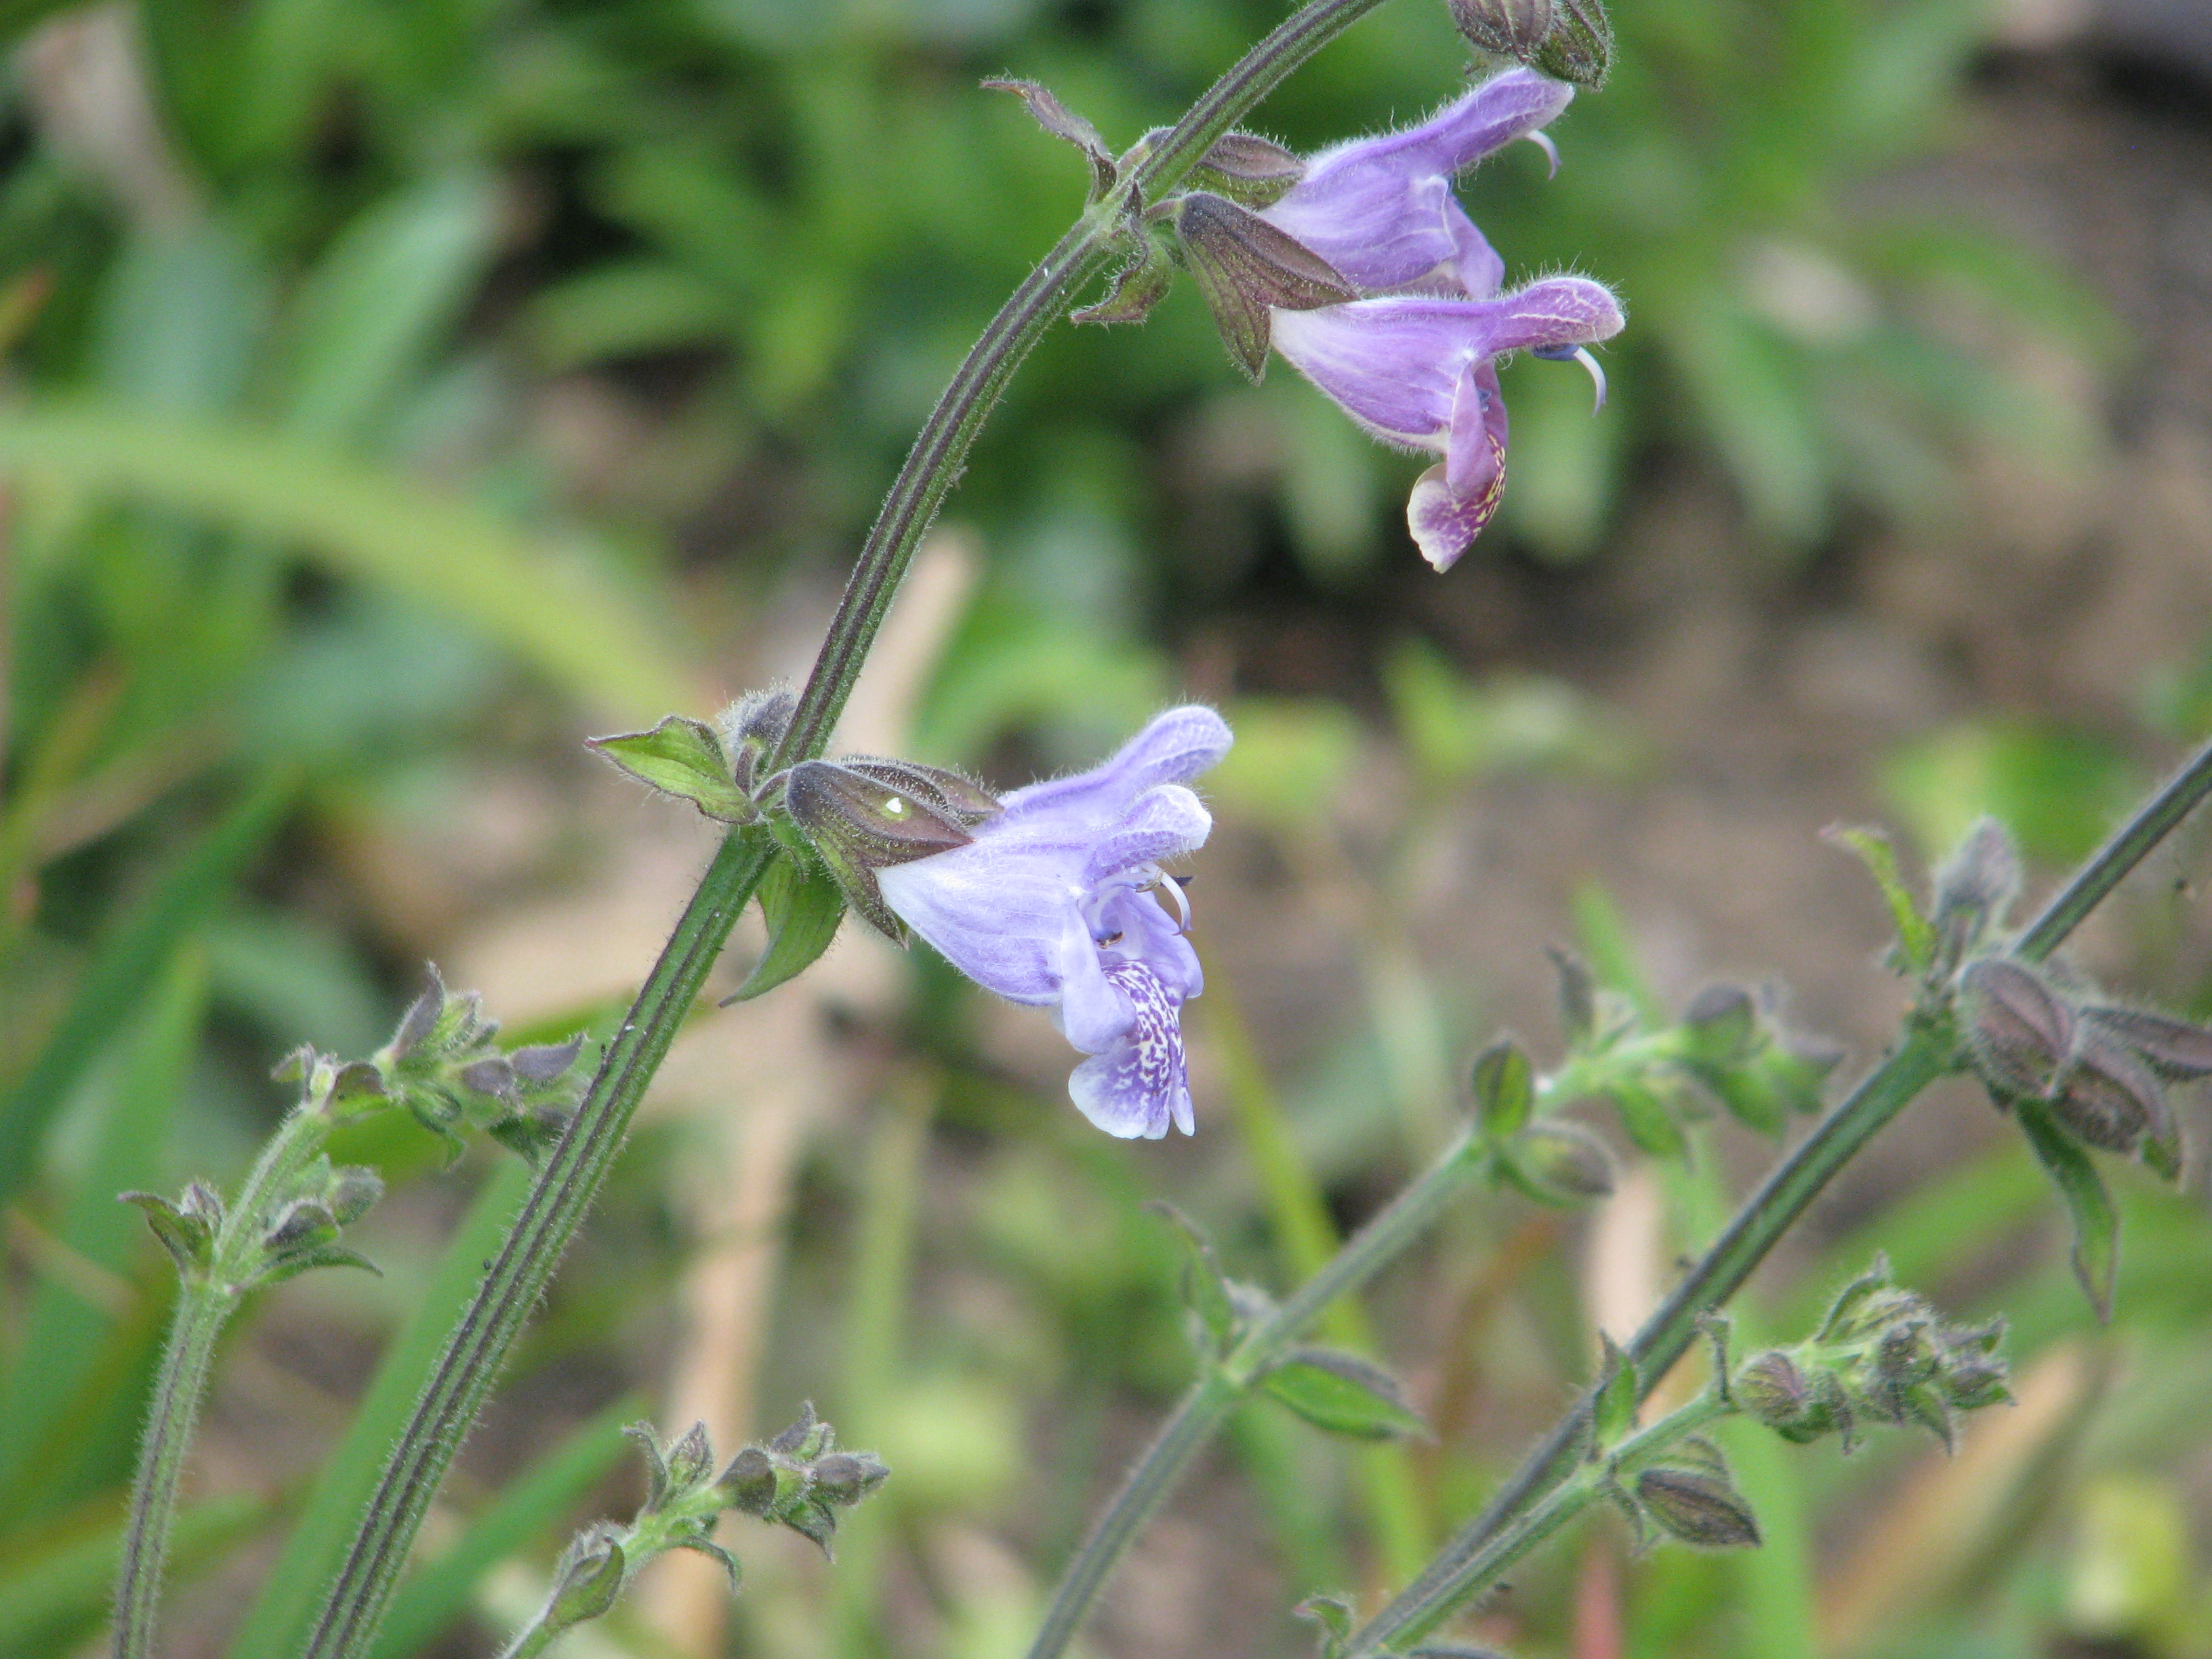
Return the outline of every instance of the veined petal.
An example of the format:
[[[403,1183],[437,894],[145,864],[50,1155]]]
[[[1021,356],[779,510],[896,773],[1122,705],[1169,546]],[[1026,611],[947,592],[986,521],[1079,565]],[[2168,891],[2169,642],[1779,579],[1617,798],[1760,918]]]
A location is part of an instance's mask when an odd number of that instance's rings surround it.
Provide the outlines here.
[[[1191,852],[1204,843],[1211,831],[1211,816],[1192,791],[1180,784],[1161,784],[1151,788],[1132,803],[1119,820],[1093,846],[1080,878],[1085,888],[1093,888],[1126,872]]]
[[[876,872],[883,900],[913,930],[968,977],[1008,1000],[1035,1006],[1057,1001],[1061,989],[1060,940],[1072,918],[1078,917],[1080,892],[1073,878],[1081,854],[1079,848],[1054,848],[1049,857],[997,836],[984,836],[963,848]]]
[[[1617,333],[1624,322],[1618,302],[1602,285],[1583,278],[1560,277],[1539,282],[1510,295],[1488,300],[1462,300],[1420,295],[1384,297],[1304,312],[1274,313],[1273,343],[1289,362],[1369,431],[1389,441],[1442,453],[1451,426],[1462,373],[1472,363],[1516,349],[1591,343]]]
[[[1117,962],[1105,970],[1115,990],[1126,998],[1134,1017],[1126,1033],[1113,1045],[1077,1067],[1068,1081],[1071,1098],[1095,1125],[1116,1137],[1158,1139],[1173,1124],[1188,1134],[1194,1128],[1184,1050],[1179,1024],[1180,999],[1141,963]]]

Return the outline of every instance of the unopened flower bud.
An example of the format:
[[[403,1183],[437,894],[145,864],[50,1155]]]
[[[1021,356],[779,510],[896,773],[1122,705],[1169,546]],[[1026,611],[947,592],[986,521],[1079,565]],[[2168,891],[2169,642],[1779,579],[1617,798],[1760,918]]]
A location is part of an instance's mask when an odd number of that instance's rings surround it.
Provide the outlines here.
[[[2075,1021],[2071,1008],[2024,964],[2008,958],[1989,957],[1971,963],[1960,976],[1958,994],[1962,1031],[1984,1080],[2000,1093],[2043,1097],[2074,1047]]]
[[[2008,830],[1994,818],[1984,817],[1978,820],[1957,848],[1936,872],[1930,923],[1937,936],[1946,964],[1961,960],[1983,941],[1992,926],[2001,923],[2017,894],[2021,873],[2019,854]]]
[[[2162,1085],[2153,1071],[2131,1051],[2096,1036],[2086,1042],[2051,1106],[2054,1115],[2086,1144],[2107,1151],[2130,1152],[2148,1134],[2162,1140],[2172,1133],[2172,1121]]]
[[[556,1568],[551,1597],[540,1623],[556,1632],[603,1614],[614,1605],[622,1588],[626,1569],[625,1555],[620,1543],[607,1532],[595,1528],[578,1535]]]
[[[812,1467],[813,1491],[826,1501],[839,1505],[851,1505],[882,1484],[889,1474],[888,1468],[872,1453],[835,1452],[818,1459]]]
[[[344,1166],[335,1170],[325,1200],[335,1221],[340,1226],[349,1225],[372,1208],[383,1193],[383,1182],[374,1170],[357,1166]]]
[[[1797,1425],[1806,1418],[1812,1401],[1811,1391],[1802,1371],[1787,1353],[1777,1349],[1754,1355],[1738,1370],[1731,1382],[1731,1392],[1747,1413],[1768,1426],[1781,1429]]]
[[[1528,1126],[1510,1144],[1510,1153],[1516,1170],[1536,1196],[1550,1202],[1571,1206],[1607,1196],[1614,1190],[1615,1178],[1612,1158],[1593,1133],[1572,1121],[1551,1116]]]
[[[1680,1541],[1711,1548],[1755,1547],[1761,1542],[1755,1520],[1746,1501],[1723,1480],[1701,1471],[1662,1467],[1642,1471],[1635,1480],[1635,1495],[1662,1528]]]
[[[1747,1058],[1758,1036],[1757,1010],[1751,994],[1738,986],[1713,985],[1700,992],[1682,1016],[1681,1026],[1697,1059],[1712,1065],[1729,1065]]]
[[[2084,1009],[2084,1018],[2103,1033],[2131,1048],[2162,1076],[2181,1080],[2212,1076],[2212,1029],[2154,1012],[2118,1006],[2103,1006]]]
[[[317,1200],[301,1199],[287,1205],[263,1237],[264,1246],[273,1254],[286,1254],[336,1238],[338,1224],[328,1206]]]
[[[728,707],[716,722],[720,745],[730,763],[737,788],[751,794],[760,767],[781,740],[797,708],[797,696],[787,687],[779,686],[750,692]]]
[[[732,1505],[755,1516],[765,1516],[774,1504],[778,1485],[775,1468],[768,1454],[758,1447],[748,1447],[738,1452],[720,1477],[717,1484],[728,1493]]]

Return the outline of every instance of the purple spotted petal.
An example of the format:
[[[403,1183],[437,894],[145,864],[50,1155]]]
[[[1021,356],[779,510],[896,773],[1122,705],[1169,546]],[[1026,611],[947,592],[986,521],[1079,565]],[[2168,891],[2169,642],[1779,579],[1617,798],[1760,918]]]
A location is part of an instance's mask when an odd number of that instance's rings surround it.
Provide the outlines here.
[[[1261,216],[1322,257],[1358,288],[1387,291],[1444,280],[1475,295],[1494,293],[1503,269],[1451,192],[1450,179],[1486,155],[1547,125],[1567,106],[1574,88],[1524,69],[1513,69],[1493,77],[1414,128],[1343,144],[1313,158],[1304,179]]]
[[[1095,1125],[1118,1138],[1161,1138],[1171,1123],[1187,1134],[1194,1132],[1194,1115],[1179,1023],[1181,998],[1141,963],[1121,961],[1104,969],[1114,991],[1126,1000],[1133,1017],[1123,1035],[1109,1047],[1078,1066],[1070,1078],[1069,1092],[1075,1103]]]

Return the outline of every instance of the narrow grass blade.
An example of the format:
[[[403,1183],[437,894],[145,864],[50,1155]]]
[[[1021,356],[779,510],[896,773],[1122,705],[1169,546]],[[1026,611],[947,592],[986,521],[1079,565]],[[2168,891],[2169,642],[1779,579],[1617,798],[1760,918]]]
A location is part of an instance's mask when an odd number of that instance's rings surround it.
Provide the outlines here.
[[[27,1073],[0,1103],[0,1206],[12,1200],[29,1179],[46,1126],[93,1061],[106,1050],[116,1030],[131,1018],[185,938],[214,908],[284,814],[297,786],[291,775],[267,777],[249,791],[218,824],[184,854],[144,901],[132,908],[94,951],[70,1006]]]
[[[522,533],[486,510],[416,481],[343,459],[328,451],[242,425],[155,419],[100,404],[16,404],[0,412],[0,473],[38,475],[210,520],[236,532],[305,548],[329,569],[374,583],[466,619],[564,689],[615,716],[643,720],[691,701],[665,622],[657,626],[580,548]]]
[[[0,1572],[0,1659],[50,1659],[52,1655],[76,1651],[106,1617],[125,1524],[119,1510],[97,1528],[62,1528],[50,1547],[12,1557]],[[265,1522],[273,1510],[271,1501],[263,1495],[235,1494],[210,1499],[179,1510],[172,1529],[171,1568],[180,1576],[222,1555]]]
[[[146,1249],[147,1232],[141,1215],[117,1201],[117,1194],[128,1189],[163,1190],[168,1183],[165,1154],[171,1113],[194,1054],[205,1006],[206,970],[199,952],[187,950],[169,970],[112,1091],[94,1146],[58,1229],[58,1243],[73,1271],[47,1273],[35,1292],[17,1351],[20,1361],[0,1385],[0,1511],[20,1516],[70,1495],[42,1480],[34,1494],[17,1489],[26,1455],[55,1431],[58,1419],[98,1404],[89,1386],[112,1333],[129,1322],[144,1292],[128,1275],[129,1266]]]

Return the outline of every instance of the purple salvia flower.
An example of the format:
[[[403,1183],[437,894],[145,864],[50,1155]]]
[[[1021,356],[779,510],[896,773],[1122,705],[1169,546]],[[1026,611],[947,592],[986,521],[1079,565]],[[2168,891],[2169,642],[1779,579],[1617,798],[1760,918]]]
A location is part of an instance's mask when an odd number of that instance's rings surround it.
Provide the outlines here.
[[[1115,1136],[1159,1138],[1171,1123],[1188,1134],[1194,1126],[1179,1023],[1181,1005],[1200,994],[1203,973],[1185,934],[1182,891],[1158,866],[1203,844],[1211,829],[1211,815],[1185,783],[1218,762],[1233,741],[1225,722],[1211,708],[1194,705],[1163,713],[1099,768],[1007,793],[1000,812],[975,827],[970,843],[876,872],[884,902],[967,976],[1013,1002],[1052,1007],[1055,1023],[1074,1047],[1090,1055],[1070,1077],[1070,1096],[1092,1122]]]
[[[1449,568],[1492,517],[1503,486],[1507,422],[1492,360],[1519,349],[1546,356],[1572,355],[1620,331],[1625,320],[1618,301],[1604,286],[1585,278],[1547,278],[1498,298],[1463,300],[1420,295],[1384,297],[1300,312],[1273,313],[1273,344],[1296,368],[1370,434],[1387,443],[1444,456],[1417,481],[1408,504],[1408,526],[1425,558],[1439,571]]]
[[[1422,288],[1485,297],[1495,294],[1503,278],[1503,264],[1453,194],[1452,179],[1486,155],[1519,138],[1535,136],[1567,106],[1575,89],[1525,68],[1494,76],[1419,125],[1401,132],[1352,141],[1314,156],[1301,182],[1260,215],[1325,259],[1355,286],[1369,292]]]

